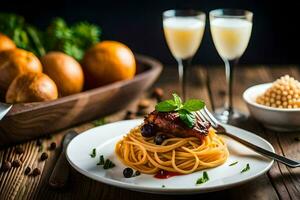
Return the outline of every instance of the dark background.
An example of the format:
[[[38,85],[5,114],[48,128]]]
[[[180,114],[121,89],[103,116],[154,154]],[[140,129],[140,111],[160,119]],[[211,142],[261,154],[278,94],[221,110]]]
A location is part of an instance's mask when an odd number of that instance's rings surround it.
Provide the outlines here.
[[[166,45],[162,30],[162,22],[161,15],[164,10],[171,9],[184,9],[186,8],[199,9],[208,13],[210,10],[218,8],[234,8],[247,9],[254,12],[253,29],[251,39],[248,48],[241,60],[241,63],[252,64],[299,64],[299,9],[297,4],[290,0],[281,1],[251,0],[224,0],[220,1],[208,0],[155,0],[151,1],[135,0],[125,0],[121,1],[111,0],[46,0],[1,0],[0,7],[0,12],[13,12],[25,16],[27,21],[41,28],[45,28],[53,17],[60,16],[70,23],[84,20],[95,23],[101,26],[103,32],[101,40],[107,39],[120,41],[128,45],[133,51],[153,56],[158,59],[167,64],[175,64],[175,60],[172,57]],[[209,30],[208,19],[206,29],[202,43],[198,52],[194,59],[194,63],[207,64],[221,64],[222,62],[217,53],[214,47]]]

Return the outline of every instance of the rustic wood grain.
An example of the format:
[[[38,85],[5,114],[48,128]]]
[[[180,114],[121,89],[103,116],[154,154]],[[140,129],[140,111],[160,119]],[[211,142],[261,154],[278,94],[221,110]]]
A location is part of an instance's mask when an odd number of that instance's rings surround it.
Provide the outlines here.
[[[20,145],[25,149],[25,153],[21,155],[14,154],[15,146],[10,147],[0,151],[0,163],[6,160],[13,161],[16,157],[24,161],[22,167],[11,169],[9,172],[0,172],[0,199],[106,199],[104,200],[117,199],[123,200],[132,199],[156,199],[160,200],[175,199],[215,199],[219,198],[238,199],[300,199],[300,170],[288,168],[281,164],[275,163],[269,172],[250,182],[234,188],[222,191],[205,194],[181,196],[160,195],[140,193],[114,187],[103,184],[92,180],[80,174],[72,169],[68,186],[61,190],[56,190],[49,187],[47,183],[60,151],[60,141],[67,130],[54,134],[52,139],[43,139],[44,151],[49,152],[49,158],[44,162],[38,161],[41,154],[35,140]],[[207,89],[207,82],[210,82],[213,103],[208,103],[209,108],[222,106],[224,98],[223,93],[225,86],[225,80],[223,67],[197,67],[190,69],[189,77],[189,85],[187,93],[189,97],[201,98],[208,102],[210,101],[209,93]],[[270,68],[265,66],[238,67],[235,74],[234,93],[234,106],[243,112],[248,113],[245,105],[242,99],[242,92],[249,86],[261,83],[273,81],[280,76],[286,73],[292,75],[299,80],[300,76],[299,69],[294,66],[274,67]],[[254,132],[268,140],[274,147],[276,152],[294,159],[300,160],[300,142],[295,140],[296,137],[300,137],[300,132],[290,133],[281,133],[268,130],[251,118],[246,121],[238,124],[238,126]],[[178,90],[176,67],[164,69],[163,73],[158,82],[155,83],[154,87],[159,86],[164,88],[167,94]],[[39,167],[43,173],[40,176],[34,177],[24,175],[24,171],[27,165],[32,168]],[[110,122],[123,119],[126,111],[124,110],[106,118]],[[92,128],[94,126],[91,122],[74,127],[74,129],[79,132]],[[46,148],[52,141],[56,141],[58,145],[55,151],[51,151]],[[126,109],[136,111],[137,100]],[[156,100],[151,100],[153,105]],[[207,74],[211,76],[207,80]],[[149,110],[153,109],[153,106]]]

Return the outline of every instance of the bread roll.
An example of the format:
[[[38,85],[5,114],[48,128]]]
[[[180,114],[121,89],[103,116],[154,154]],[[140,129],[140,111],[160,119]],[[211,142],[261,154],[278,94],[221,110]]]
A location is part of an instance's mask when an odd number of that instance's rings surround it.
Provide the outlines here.
[[[41,73],[42,71],[42,66],[39,60],[33,53],[20,49],[10,49],[12,50],[8,50],[0,52],[0,90],[2,90],[6,91],[11,83],[17,76],[22,74],[34,72],[35,73]]]
[[[53,100],[58,98],[58,91],[56,86],[53,80],[49,78],[46,74],[40,73],[25,73],[27,74],[22,74],[15,78],[14,80],[9,87],[7,92],[6,95],[6,102],[9,103],[18,103],[37,102]]]
[[[8,37],[5,35],[1,33],[0,34],[0,51],[8,50],[13,49],[17,48],[16,47],[15,43]]]
[[[44,73],[48,75],[51,79],[53,79],[57,86],[60,94],[61,96],[65,96],[76,93],[80,92],[82,90],[84,82],[84,77],[82,69],[79,63],[72,57],[61,52],[50,52],[41,58],[42,66],[43,64]]]

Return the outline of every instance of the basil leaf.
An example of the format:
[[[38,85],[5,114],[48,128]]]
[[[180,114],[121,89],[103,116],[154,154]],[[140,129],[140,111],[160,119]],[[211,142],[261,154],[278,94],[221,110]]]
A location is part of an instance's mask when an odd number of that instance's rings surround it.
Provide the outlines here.
[[[183,105],[182,109],[185,109],[191,112],[197,111],[203,108],[204,108],[205,104],[203,101],[196,99],[189,99],[191,100],[187,100]]]
[[[89,155],[93,158],[97,157],[96,156],[96,148],[93,148],[91,154]]]
[[[194,114],[186,110],[182,109],[178,111],[180,119],[190,128],[191,128],[195,125],[196,121],[196,118]]]
[[[234,162],[230,164],[229,165],[229,166],[233,166],[237,164],[239,162],[237,161],[235,162]]]
[[[249,170],[250,170],[250,166],[249,163],[247,163],[245,168],[243,169],[242,169],[241,173],[243,173]]]
[[[106,123],[106,119],[104,118],[99,118],[101,119],[94,120],[92,123],[95,127],[103,125]]]
[[[196,182],[196,184],[201,184],[207,182],[209,179],[208,173],[205,171],[203,172],[203,176],[199,178]]]
[[[174,99],[175,105],[176,105],[178,109],[182,106],[182,101],[180,97],[175,93],[172,94]]]
[[[177,107],[175,102],[173,101],[175,100],[165,100],[167,101],[160,102],[155,106],[155,110],[161,112],[167,112],[174,111]]]

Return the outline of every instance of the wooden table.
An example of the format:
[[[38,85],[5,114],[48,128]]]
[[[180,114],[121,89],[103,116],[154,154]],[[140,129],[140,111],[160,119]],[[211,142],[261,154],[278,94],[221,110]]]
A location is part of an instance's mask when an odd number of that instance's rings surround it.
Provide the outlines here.
[[[180,195],[175,196],[148,194],[130,191],[106,185],[92,180],[72,170],[69,184],[65,189],[57,190],[50,188],[47,183],[52,170],[60,152],[59,146],[55,151],[50,151],[45,148],[43,149],[49,153],[49,158],[45,161],[38,161],[41,154],[35,140],[20,145],[26,150],[22,155],[16,155],[15,151],[16,145],[0,151],[0,164],[5,160],[11,161],[18,158],[23,162],[22,166],[18,168],[13,168],[9,171],[0,173],[0,199],[103,199],[107,200],[112,199],[181,199],[184,197]],[[247,199],[300,199],[300,168],[296,169],[289,168],[281,164],[275,163],[269,172],[250,182],[234,188],[218,192],[188,196],[183,199],[209,199],[214,198]],[[224,67],[193,67],[189,72],[188,96],[204,99],[210,108],[222,106],[225,87]],[[235,107],[247,114],[247,109],[241,97],[242,92],[248,87],[252,85],[272,81],[284,74],[290,74],[300,81],[300,70],[295,66],[274,66],[270,67],[262,66],[250,66],[246,67],[241,67],[236,70],[234,88],[234,99]],[[295,159],[300,160],[300,132],[288,133],[281,133],[268,130],[263,127],[252,119],[249,118],[248,122],[236,125],[254,132],[266,139],[273,145],[277,153]],[[163,72],[160,78],[155,85],[163,88],[166,94],[165,97],[169,97],[171,92],[175,91],[177,87],[177,72],[176,67],[166,67]],[[53,134],[52,138],[44,139],[43,146],[46,147],[54,140],[58,145],[66,131],[65,131]],[[24,175],[24,171],[27,166],[33,168],[38,167],[42,172],[41,176],[34,177]],[[106,118],[109,122],[120,120],[124,117],[125,110],[120,112]],[[79,132],[86,130],[93,127],[93,123],[86,123],[73,128]],[[127,109],[136,110],[136,101]],[[210,80],[207,79],[207,73],[209,74]],[[209,97],[210,90],[212,98]],[[210,103],[210,99],[215,100]],[[210,81],[209,88],[207,86]]]

